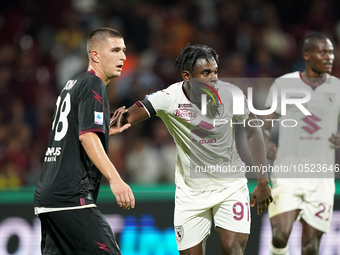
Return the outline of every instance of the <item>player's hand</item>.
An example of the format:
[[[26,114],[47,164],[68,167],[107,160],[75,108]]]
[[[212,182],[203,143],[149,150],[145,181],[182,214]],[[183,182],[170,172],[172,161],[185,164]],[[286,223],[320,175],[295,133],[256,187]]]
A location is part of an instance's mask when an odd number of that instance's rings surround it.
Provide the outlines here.
[[[127,112],[129,110],[125,109],[125,106],[122,106],[114,112],[113,116],[110,119],[110,130],[109,135],[115,135],[122,132],[127,129],[132,125],[128,123],[129,124],[122,125],[122,118],[123,114]]]
[[[335,149],[336,149],[340,148],[340,134],[332,134],[332,135],[329,139],[329,140],[333,145],[330,146]]]
[[[123,208],[124,209],[128,210],[135,207],[135,199],[131,189],[123,180],[119,180],[118,182],[110,183],[110,188],[116,199],[118,206]]]
[[[267,148],[267,158],[273,160],[275,160],[276,159],[277,149],[276,145],[274,143],[270,142],[269,141]]]
[[[269,205],[273,200],[271,193],[271,188],[270,188],[268,179],[258,179],[258,182],[256,187],[255,187],[251,197],[250,207],[254,207],[257,200],[257,214],[259,215],[264,212]]]

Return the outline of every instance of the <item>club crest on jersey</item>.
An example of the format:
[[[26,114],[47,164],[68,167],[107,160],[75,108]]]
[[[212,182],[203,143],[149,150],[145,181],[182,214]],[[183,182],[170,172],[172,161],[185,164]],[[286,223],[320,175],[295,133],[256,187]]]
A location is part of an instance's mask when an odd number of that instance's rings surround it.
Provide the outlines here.
[[[336,95],[331,93],[325,93],[325,97],[326,103],[330,106],[332,106],[336,99]]]
[[[182,225],[178,226],[175,226],[175,233],[176,239],[180,242],[181,242],[184,236],[184,230]]]
[[[94,111],[94,123],[98,125],[103,125],[103,112],[98,112]]]
[[[224,111],[223,105],[217,104],[219,105],[213,105],[213,103],[210,107],[210,112],[212,116],[214,116],[215,119],[219,119],[222,118]]]

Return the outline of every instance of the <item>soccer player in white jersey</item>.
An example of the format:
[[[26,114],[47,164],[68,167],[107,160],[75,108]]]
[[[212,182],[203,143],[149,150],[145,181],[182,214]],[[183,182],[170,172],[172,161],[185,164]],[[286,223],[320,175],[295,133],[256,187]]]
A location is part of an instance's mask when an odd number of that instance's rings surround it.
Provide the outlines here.
[[[311,34],[305,38],[303,46],[303,55],[305,62],[305,71],[289,73],[276,79],[270,89],[265,106],[271,108],[275,89],[279,96],[282,88],[288,89],[293,88],[310,92],[312,98],[302,106],[312,115],[306,115],[294,105],[288,105],[285,116],[281,110],[281,99],[278,95],[277,110],[265,119],[273,119],[282,118],[296,121],[296,127],[285,127],[280,124],[278,150],[274,144],[268,141],[272,122],[268,122],[263,126],[267,148],[267,157],[274,160],[273,166],[290,166],[291,172],[287,173],[274,172],[270,174],[273,187],[273,195],[274,201],[269,207],[268,211],[272,229],[272,237],[271,254],[289,254],[288,240],[295,220],[300,220],[302,227],[302,254],[318,254],[320,242],[323,233],[328,232],[332,215],[335,187],[334,183],[335,157],[335,149],[339,148],[340,142],[337,132],[340,109],[340,80],[330,75],[334,58],[333,45],[328,38],[320,34]],[[294,92],[286,95],[288,99],[298,99],[306,96],[302,93]]]
[[[213,218],[221,246],[222,254],[243,254],[250,230],[250,223],[249,206],[254,206],[257,199],[258,214],[263,213],[272,200],[270,187],[267,175],[259,172],[257,185],[253,192],[251,201],[249,201],[249,192],[247,186],[247,180],[240,170],[244,165],[236,151],[234,131],[234,125],[218,122],[220,124],[212,125],[213,118],[228,119],[245,123],[244,130],[247,134],[249,146],[255,165],[262,166],[265,162],[265,148],[261,129],[249,126],[247,121],[257,119],[254,115],[249,114],[249,110],[245,107],[243,115],[233,115],[232,103],[233,99],[230,92],[225,87],[237,88],[231,84],[223,83],[219,88],[218,93],[220,97],[218,101],[215,93],[218,86],[217,71],[218,54],[211,48],[204,45],[188,45],[181,53],[175,64],[182,72],[183,81],[174,84],[163,90],[152,94],[130,107],[125,117],[127,122],[132,124],[155,115],[161,118],[166,125],[177,146],[177,159],[175,176],[176,190],[174,223],[177,245],[181,255],[200,255],[205,254],[205,243],[210,231]],[[207,100],[206,115],[200,110],[202,90],[215,95],[211,100]],[[216,167],[216,173],[208,172],[205,167]],[[218,173],[218,167],[225,169],[225,173]],[[245,102],[244,95],[241,94],[243,103]],[[233,167],[229,172],[228,168]]]

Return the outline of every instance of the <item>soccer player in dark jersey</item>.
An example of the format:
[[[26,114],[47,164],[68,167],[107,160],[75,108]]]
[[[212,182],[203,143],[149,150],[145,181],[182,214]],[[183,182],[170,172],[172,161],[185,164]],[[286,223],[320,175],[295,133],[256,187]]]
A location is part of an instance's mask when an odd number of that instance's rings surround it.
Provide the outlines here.
[[[133,194],[130,188],[120,177],[114,166],[107,156],[109,135],[119,133],[131,125],[110,127],[110,113],[108,95],[106,86],[112,79],[121,75],[123,64],[126,59],[125,52],[125,45],[123,37],[119,32],[113,29],[104,27],[96,29],[90,33],[87,42],[87,49],[89,64],[87,72],[83,73],[72,78],[68,81],[57,99],[48,148],[45,155],[42,174],[36,188],[34,199],[35,213],[40,217],[42,228],[42,235],[41,250],[43,254],[121,254],[111,229],[108,223],[95,205],[99,191],[102,175],[108,179],[112,192],[115,196],[119,206],[125,209],[134,208],[135,202]],[[114,118],[121,119],[121,113]]]

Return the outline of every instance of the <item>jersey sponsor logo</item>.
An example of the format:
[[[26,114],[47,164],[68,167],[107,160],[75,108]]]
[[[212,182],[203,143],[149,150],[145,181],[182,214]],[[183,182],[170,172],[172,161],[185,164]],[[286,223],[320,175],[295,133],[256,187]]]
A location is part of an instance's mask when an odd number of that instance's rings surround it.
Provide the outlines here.
[[[103,112],[100,112],[94,111],[94,123],[98,125],[103,125]]]
[[[326,103],[330,106],[332,106],[336,99],[336,95],[331,93],[325,93],[325,99]]]
[[[202,139],[204,140],[199,140],[199,144],[207,144],[216,143],[217,141],[217,139]]]
[[[182,225],[178,226],[175,226],[175,234],[176,238],[180,243],[183,239],[184,235],[184,229]]]
[[[94,94],[94,96],[93,96],[97,101],[103,105],[102,100],[101,102],[102,97],[97,94],[93,89],[92,91]]]
[[[62,89],[64,90],[68,90],[72,89],[75,84],[76,84],[77,80],[69,80],[66,84],[64,88]]]
[[[189,103],[184,103],[182,104],[178,104],[178,108],[188,108],[193,107],[191,103],[187,104]]]
[[[47,162],[56,162],[57,158],[57,157],[61,155],[61,147],[48,147],[46,151],[44,161]]]
[[[186,121],[190,121],[196,119],[197,115],[198,114],[194,111],[190,109],[176,109],[173,114],[175,114],[173,115],[181,118],[185,120]]]
[[[309,126],[302,126],[302,130],[303,128],[307,133],[312,134],[322,128],[315,123],[315,122],[320,121],[322,120],[315,115],[313,113],[312,115],[302,118],[302,122],[303,120]]]

